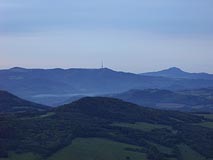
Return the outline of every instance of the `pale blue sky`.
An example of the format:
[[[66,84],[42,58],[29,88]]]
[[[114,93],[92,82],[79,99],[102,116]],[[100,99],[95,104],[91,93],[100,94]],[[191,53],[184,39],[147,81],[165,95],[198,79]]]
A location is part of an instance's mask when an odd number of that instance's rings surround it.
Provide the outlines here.
[[[213,14],[213,0],[108,0],[50,0],[0,0],[0,68],[7,68],[15,66],[30,67],[41,67],[48,68],[61,67],[65,68],[78,67],[95,68],[100,67],[102,58],[106,66],[114,69],[135,72],[142,72],[161,69],[173,66],[180,67],[188,71],[195,72],[199,72],[203,71],[213,73]]]

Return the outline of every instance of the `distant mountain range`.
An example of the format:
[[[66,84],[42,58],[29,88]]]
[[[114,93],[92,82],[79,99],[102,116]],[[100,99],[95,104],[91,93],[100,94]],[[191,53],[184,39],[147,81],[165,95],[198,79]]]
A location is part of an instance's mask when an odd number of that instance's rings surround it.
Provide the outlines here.
[[[176,72],[183,72],[177,69],[169,69],[168,73],[169,72],[173,71],[173,76],[167,77],[161,75],[157,76],[150,74],[137,74],[122,72],[118,72],[107,68],[99,69],[28,69],[16,67],[10,69],[0,70],[0,89],[8,91],[18,96],[34,102],[40,103],[48,105],[54,105],[66,100],[74,96],[85,95],[92,96],[109,93],[115,93],[124,92],[133,89],[148,89],[152,88],[172,90],[178,90],[191,89],[213,87],[213,79],[204,77],[205,78],[179,78],[175,77],[175,74],[180,75]]]
[[[45,111],[50,108],[49,107],[42,105],[27,101],[20,98],[8,92],[4,91],[0,91],[0,114],[3,113],[17,113],[28,112],[41,111]]]
[[[142,73],[141,75],[150,76],[161,77],[174,78],[178,78],[195,79],[208,79],[213,80],[213,76],[212,74],[204,73],[192,73],[186,72],[176,67],[174,67],[164,70],[156,72],[154,72]]]

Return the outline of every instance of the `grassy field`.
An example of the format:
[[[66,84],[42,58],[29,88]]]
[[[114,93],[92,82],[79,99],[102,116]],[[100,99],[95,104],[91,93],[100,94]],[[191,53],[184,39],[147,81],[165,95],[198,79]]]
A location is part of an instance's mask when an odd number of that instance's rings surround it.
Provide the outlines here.
[[[127,151],[126,148],[140,149],[139,147],[122,143],[112,141],[104,139],[94,138],[79,138],[74,140],[72,144],[68,146],[57,152],[48,158],[47,160],[147,160],[145,154],[143,153]],[[38,156],[31,153],[21,154],[17,154],[11,153],[8,158],[4,158],[0,159],[1,160],[44,160]]]
[[[48,112],[47,114],[39,116],[39,118],[45,118],[56,114],[53,112]]]
[[[79,138],[74,140],[72,144],[59,151],[47,159],[50,160],[146,160],[146,155],[142,153],[132,152],[125,150],[125,148],[138,148],[137,146],[127,145],[129,144],[120,143],[108,140],[96,138]]]
[[[39,156],[32,153],[20,154],[10,153],[9,156],[9,158],[0,158],[0,160],[41,160],[41,158]]]
[[[205,118],[212,119],[213,121],[213,114],[197,114],[195,115],[204,116]]]
[[[213,128],[213,122],[205,122],[197,124],[200,125],[204,127],[211,128]]]
[[[159,144],[148,142],[149,144],[153,145],[162,153],[168,154],[172,154],[173,150],[172,148],[169,148]]]
[[[22,120],[26,120],[35,119],[39,119],[44,118],[55,115],[55,113],[53,112],[49,112],[43,115],[41,115],[34,117],[20,118]]]
[[[98,138],[78,138],[74,140],[72,144],[68,146],[57,152],[45,160],[146,160],[147,160],[146,155],[145,153],[141,153],[137,152],[127,151],[126,148],[139,149],[140,149],[140,147],[132,145],[116,142],[109,140]],[[190,147],[184,144],[180,144],[182,145],[178,145],[181,155],[180,160],[207,160],[207,159],[198,153],[190,148]],[[21,154],[17,154],[11,153],[9,157],[10,158],[4,158],[0,159],[1,160],[44,160],[38,156],[31,153]],[[157,147],[160,152],[164,153],[171,154],[173,150],[169,148],[158,144],[150,143],[153,145]],[[166,160],[177,160],[174,158],[169,158]],[[213,159],[208,159],[209,160],[213,160]]]
[[[133,124],[127,123],[115,123],[111,125],[115,126],[126,127],[130,128],[137,129],[144,131],[150,131],[154,129],[158,129],[165,128],[172,130],[173,129],[169,126],[156,124],[147,123],[143,122],[138,122],[136,123],[131,123]]]
[[[182,156],[181,159],[184,160],[205,160],[207,159],[195,151],[193,150],[188,146],[184,144],[179,145],[178,147],[180,151]]]
[[[213,114],[198,114],[196,115],[203,116],[206,118],[211,119],[209,122],[204,122],[196,124],[196,125],[200,125],[204,127],[211,128],[213,128],[213,122],[210,121],[213,120]]]

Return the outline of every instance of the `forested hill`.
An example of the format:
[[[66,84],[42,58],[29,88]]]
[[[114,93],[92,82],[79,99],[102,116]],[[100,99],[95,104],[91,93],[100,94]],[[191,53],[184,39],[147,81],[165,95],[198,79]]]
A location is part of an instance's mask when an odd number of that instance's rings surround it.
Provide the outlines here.
[[[86,97],[81,99],[70,104],[65,105],[57,108],[56,109],[57,112],[79,112],[92,117],[97,117],[103,119],[107,119],[113,121],[120,121],[129,122],[134,121],[132,122],[139,121],[144,121],[162,124],[169,124],[173,122],[176,122],[176,118],[184,122],[198,122],[202,119],[200,117],[194,116],[186,113],[176,112],[172,112],[153,109],[139,106],[135,104],[127,102],[113,98],[99,97]]]
[[[213,158],[213,130],[207,127],[202,127],[200,123],[211,123],[211,120],[204,117],[190,114],[172,111],[164,111],[142,107],[134,104],[111,98],[97,97],[92,98],[86,97],[70,104],[51,109],[51,111],[34,113],[35,114],[30,116],[25,114],[1,115],[0,122],[0,157],[10,157],[10,152],[15,153],[20,155],[28,153],[33,153],[38,156],[33,158],[36,160],[45,159],[49,160],[59,153],[60,155],[60,150],[72,144],[72,142],[79,138],[87,139],[94,138],[104,139],[108,141],[118,142],[127,145],[134,145],[134,147],[123,148],[129,158],[137,154],[145,155],[150,160],[161,160],[170,158],[177,159],[183,154],[180,147],[182,145],[187,146],[204,158]],[[162,147],[169,148],[170,152],[165,153]],[[69,156],[69,152],[73,154],[78,154],[72,150],[66,152]],[[83,146],[78,145],[78,150],[83,151]],[[110,151],[106,150],[106,154]],[[94,156],[95,152],[90,156]]]

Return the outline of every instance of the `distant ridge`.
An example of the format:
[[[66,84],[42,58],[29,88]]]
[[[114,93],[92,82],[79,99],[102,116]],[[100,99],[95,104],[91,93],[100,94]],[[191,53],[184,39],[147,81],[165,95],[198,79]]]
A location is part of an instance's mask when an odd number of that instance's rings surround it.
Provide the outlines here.
[[[186,72],[180,69],[181,68],[174,67],[172,67],[161,71],[153,72],[142,73],[141,75],[150,76],[162,77],[173,78],[178,78],[195,79],[209,79],[213,80],[213,74],[203,73],[192,73]]]
[[[148,89],[144,90],[132,90],[122,93],[111,95],[108,96],[111,97],[117,98],[122,100],[140,105],[149,107],[154,108],[170,110],[188,111],[203,112],[212,112],[213,114],[213,99],[207,98],[207,96],[204,96],[197,94],[194,95],[189,92],[196,93],[200,91],[205,94],[208,94],[208,92],[203,92],[205,91],[204,89],[200,90],[173,92],[173,91],[154,89]],[[212,91],[210,88],[209,90],[210,94]]]
[[[18,67],[12,67],[14,68],[10,68],[10,70],[26,70],[26,68]]]
[[[133,89],[148,89],[153,88],[171,90],[178,90],[191,89],[206,88],[213,87],[213,80],[212,75],[205,74],[200,76],[200,74],[195,74],[196,76],[184,72],[176,68],[170,69],[160,74],[146,74],[142,75],[131,73],[119,71],[115,71],[111,69],[107,68],[90,69],[78,68],[62,69],[58,68],[52,69],[29,69],[18,67],[13,67],[15,68],[0,70],[0,90],[5,90],[18,96],[34,102],[43,104],[48,105],[53,105],[67,100],[71,97],[78,95],[87,95],[91,96],[100,95],[111,93],[118,93]]]

